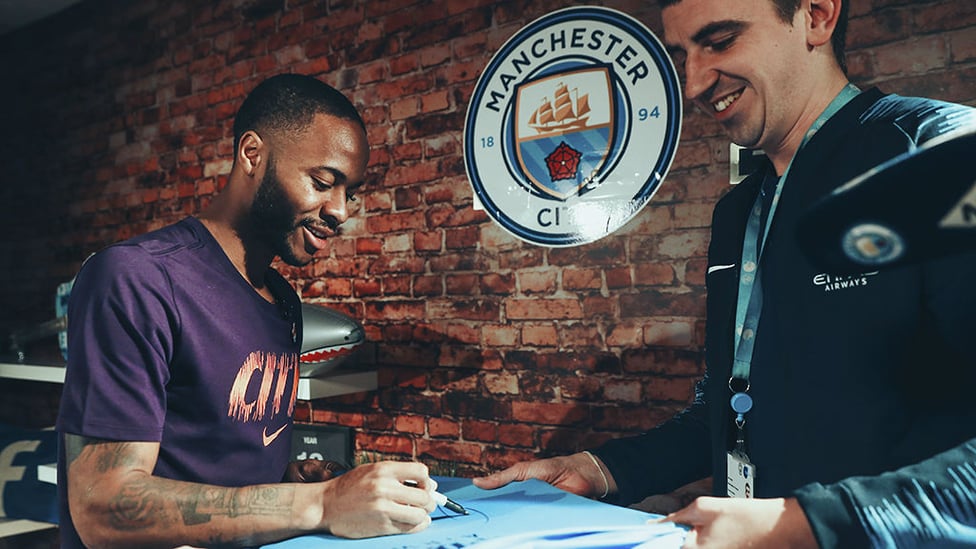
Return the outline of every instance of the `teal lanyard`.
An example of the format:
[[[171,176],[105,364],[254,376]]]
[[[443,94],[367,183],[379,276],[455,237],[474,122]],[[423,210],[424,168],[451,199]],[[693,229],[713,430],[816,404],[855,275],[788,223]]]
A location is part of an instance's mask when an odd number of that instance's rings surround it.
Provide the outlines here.
[[[762,201],[760,192],[757,196],[747,223],[742,252],[736,312],[734,359],[729,385],[733,393],[731,404],[737,415],[736,423],[741,427],[744,414],[751,409],[752,401],[748,394],[751,365],[763,301],[759,266],[762,252],[786,181],[796,154],[829,119],[861,91],[852,84],[848,84],[832,101],[807,132],[800,146],[783,174],[777,182],[764,227],[761,227]],[[762,241],[758,239],[762,231]]]

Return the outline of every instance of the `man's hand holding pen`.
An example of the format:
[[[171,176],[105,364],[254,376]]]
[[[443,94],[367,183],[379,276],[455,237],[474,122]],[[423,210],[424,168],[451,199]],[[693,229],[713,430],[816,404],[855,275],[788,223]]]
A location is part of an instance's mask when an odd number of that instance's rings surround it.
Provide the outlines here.
[[[360,538],[384,535],[420,532],[431,524],[430,514],[439,505],[457,513],[468,514],[464,508],[436,491],[437,483],[429,477],[427,466],[421,463],[389,461],[363,465],[345,471],[336,462],[313,460],[291,463],[285,481],[309,483],[322,483],[321,509],[308,509],[306,513],[319,512],[317,530],[327,530],[339,537]]]
[[[319,530],[326,530],[337,536],[349,538],[360,538],[384,535],[419,532],[427,528],[431,522],[430,514],[436,507],[431,486],[434,481],[429,478],[427,466],[421,463],[387,461],[358,466],[320,484],[322,492],[320,509],[308,509],[308,513],[318,513]],[[416,483],[415,487],[405,485],[406,480]]]

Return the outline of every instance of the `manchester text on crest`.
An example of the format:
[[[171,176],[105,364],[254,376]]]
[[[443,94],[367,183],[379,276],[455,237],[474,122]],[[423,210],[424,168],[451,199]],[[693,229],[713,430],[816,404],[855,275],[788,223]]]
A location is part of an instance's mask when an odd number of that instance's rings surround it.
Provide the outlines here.
[[[592,53],[598,53],[624,70],[632,85],[649,75],[649,68],[644,60],[635,59],[639,52],[626,43],[624,38],[600,29],[589,29],[576,27],[569,30],[563,29],[551,31],[547,37],[540,37],[530,42],[525,41],[519,51],[508,58],[509,68],[515,73],[501,72],[497,78],[505,92],[493,90],[489,93],[485,107],[496,112],[500,112],[499,102],[505,99],[507,94],[511,91],[511,85],[519,80],[519,75],[533,64],[533,60],[548,58],[555,52],[562,50],[587,50]]]

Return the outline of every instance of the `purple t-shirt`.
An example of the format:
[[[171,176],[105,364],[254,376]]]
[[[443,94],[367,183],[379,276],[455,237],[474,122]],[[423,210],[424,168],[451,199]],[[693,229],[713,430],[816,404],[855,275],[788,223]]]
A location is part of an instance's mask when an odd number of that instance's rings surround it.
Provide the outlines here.
[[[69,303],[68,364],[57,427],[60,432],[111,440],[160,442],[160,451],[154,474],[167,478],[225,486],[281,482],[289,460],[291,427],[296,396],[302,327],[300,301],[292,287],[270,267],[265,279],[277,299],[273,304],[261,297],[239,273],[207,229],[194,217],[105,249],[86,261],[76,278]],[[59,460],[62,548],[82,547],[68,515],[63,450]]]

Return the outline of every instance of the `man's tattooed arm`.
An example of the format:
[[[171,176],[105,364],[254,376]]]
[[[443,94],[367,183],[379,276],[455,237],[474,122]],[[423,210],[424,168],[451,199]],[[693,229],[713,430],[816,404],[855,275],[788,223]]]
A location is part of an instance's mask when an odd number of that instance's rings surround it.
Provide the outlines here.
[[[297,484],[262,485],[233,488],[174,481],[152,475],[158,453],[158,443],[105,441],[66,434],[64,439],[67,468],[69,508],[76,528],[87,545],[108,546],[171,546],[183,544],[214,546],[238,546],[259,544],[297,534],[295,504]]]

